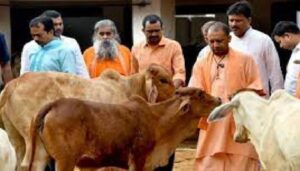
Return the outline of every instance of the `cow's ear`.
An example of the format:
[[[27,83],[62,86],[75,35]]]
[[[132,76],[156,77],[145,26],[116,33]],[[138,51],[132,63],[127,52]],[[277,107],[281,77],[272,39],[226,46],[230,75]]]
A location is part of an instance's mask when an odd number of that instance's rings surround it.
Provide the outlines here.
[[[237,107],[236,102],[229,102],[215,108],[210,114],[207,121],[210,122],[218,121],[219,120],[223,118],[231,112],[228,111],[231,111],[236,105]]]
[[[146,91],[147,101],[151,103],[155,103],[157,99],[158,95],[158,91],[156,86],[155,85],[154,83],[153,85],[153,80],[151,79],[147,80],[146,81]]]
[[[159,72],[155,65],[151,65],[147,70],[148,74],[149,72],[152,77],[157,76]]]
[[[184,114],[188,113],[191,109],[191,104],[189,99],[186,99],[182,101],[180,105],[177,113],[181,115]]]

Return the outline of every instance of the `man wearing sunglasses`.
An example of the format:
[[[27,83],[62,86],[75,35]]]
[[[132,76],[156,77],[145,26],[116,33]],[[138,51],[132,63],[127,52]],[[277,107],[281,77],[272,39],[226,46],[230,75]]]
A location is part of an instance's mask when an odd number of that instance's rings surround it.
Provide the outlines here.
[[[115,70],[121,74],[126,76],[132,73],[132,59],[130,50],[125,46],[120,44],[120,38],[115,25],[114,22],[108,19],[104,19],[97,22],[94,27],[93,42],[93,46],[92,46],[85,50],[83,56],[91,78],[98,77],[104,70],[109,68]]]

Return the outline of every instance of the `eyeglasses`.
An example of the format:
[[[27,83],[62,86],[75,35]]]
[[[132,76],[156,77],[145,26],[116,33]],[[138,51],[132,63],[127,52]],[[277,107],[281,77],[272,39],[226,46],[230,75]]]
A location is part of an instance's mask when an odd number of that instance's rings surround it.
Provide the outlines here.
[[[101,36],[108,35],[106,36],[111,36],[112,34],[112,32],[99,32],[99,35]]]

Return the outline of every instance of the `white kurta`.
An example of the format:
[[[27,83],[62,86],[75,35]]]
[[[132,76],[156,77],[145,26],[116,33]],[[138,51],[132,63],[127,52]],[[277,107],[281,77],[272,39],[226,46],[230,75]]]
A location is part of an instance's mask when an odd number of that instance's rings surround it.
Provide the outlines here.
[[[210,49],[209,45],[207,45],[203,48],[202,48],[198,54],[197,58],[202,57],[205,55],[206,55],[206,52],[207,54],[210,50]]]
[[[75,55],[76,59],[75,64],[76,62],[76,74],[84,78],[90,78],[88,73],[87,68],[84,61],[80,48],[76,40],[72,38],[64,36],[61,36],[60,38],[66,45],[70,47]],[[29,70],[28,67],[30,66],[30,62],[29,57],[30,53],[36,51],[40,46],[33,40],[24,45],[21,56],[21,66],[20,75],[24,74],[25,72]]]
[[[284,89],[287,90],[288,93],[292,95],[295,95],[296,91],[297,82],[300,72],[300,64],[295,64],[294,61],[296,60],[300,60],[300,43],[298,43],[298,44],[293,50],[287,66],[287,70],[286,77],[284,84]]]
[[[266,94],[270,94],[269,83],[271,87],[271,93],[278,89],[283,89],[283,79],[282,72],[280,66],[279,57],[273,42],[269,36],[261,32],[250,27],[246,32],[244,36],[240,38],[236,36],[231,32],[232,39],[230,44],[232,48],[233,48],[248,54],[253,57],[254,60],[258,66],[260,74]]]

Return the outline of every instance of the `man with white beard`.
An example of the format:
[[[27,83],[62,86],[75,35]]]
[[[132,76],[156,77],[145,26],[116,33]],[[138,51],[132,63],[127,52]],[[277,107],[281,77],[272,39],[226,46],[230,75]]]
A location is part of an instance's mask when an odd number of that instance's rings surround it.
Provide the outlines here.
[[[126,76],[132,73],[132,68],[134,64],[132,64],[132,58],[130,50],[125,46],[120,44],[120,38],[115,25],[114,22],[108,19],[104,19],[97,22],[94,27],[93,42],[93,46],[92,46],[85,50],[83,56],[89,72],[91,78],[98,77],[104,70],[109,68],[117,71],[121,74]]]

